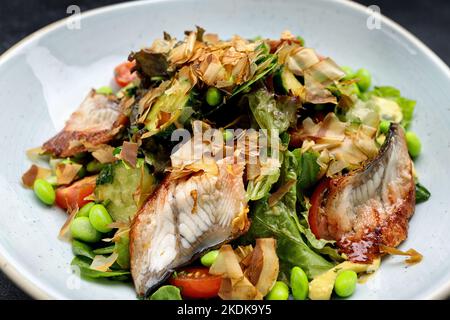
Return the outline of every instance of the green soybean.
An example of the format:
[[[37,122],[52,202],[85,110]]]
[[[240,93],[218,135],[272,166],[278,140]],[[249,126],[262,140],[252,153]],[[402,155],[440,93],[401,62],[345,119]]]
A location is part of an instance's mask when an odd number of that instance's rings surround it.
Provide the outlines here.
[[[90,202],[86,204],[77,212],[76,218],[77,217],[89,217],[89,213],[91,208],[95,205],[95,202]]]
[[[88,217],[78,217],[73,220],[70,227],[71,233],[73,238],[89,243],[94,243],[100,241],[101,237],[101,233],[92,226]]]
[[[232,131],[230,130],[225,130],[223,133],[223,138],[225,142],[229,141],[234,138],[234,135]]]
[[[96,91],[96,93],[105,95],[109,95],[113,94],[113,91],[111,87],[107,86],[103,86],[99,88]]]
[[[217,88],[213,87],[209,87],[206,93],[206,101],[208,104],[209,105],[214,107],[218,105],[222,102],[222,95],[220,91]]]
[[[308,297],[309,287],[309,282],[306,274],[300,267],[296,266],[296,267],[292,268],[290,278],[290,285],[292,290],[292,294],[295,300],[304,300]]]
[[[390,126],[390,121],[384,120],[382,120],[379,125],[379,129],[381,133],[387,134],[389,130]]]
[[[36,179],[33,186],[33,189],[37,197],[45,204],[49,205],[53,205],[56,195],[52,185],[47,181],[43,179]]]
[[[358,82],[357,83],[361,91],[363,92],[368,90],[371,84],[371,75],[367,69],[363,68],[356,70],[355,76],[358,80]]]
[[[407,133],[406,131],[406,141],[409,153],[413,158],[417,157],[421,152],[421,144],[420,140],[417,135],[413,132],[412,131],[408,131]]]
[[[110,215],[107,210],[104,206],[100,204],[96,204],[90,209],[89,214],[89,220],[93,227],[97,230],[103,233],[106,233],[112,230],[108,225],[112,223],[113,221]]]
[[[219,250],[212,250],[202,256],[200,260],[203,266],[210,267],[215,261],[219,253]]]
[[[289,289],[287,285],[283,282],[281,281],[277,281],[266,297],[267,300],[287,300],[289,297]]]
[[[97,173],[101,171],[105,165],[96,160],[93,160],[87,164],[86,168],[88,172],[93,173]]]
[[[346,74],[343,79],[345,80],[349,80],[353,78],[354,78],[355,75],[354,71],[351,67],[347,66],[341,66],[341,68],[345,73]]]
[[[345,270],[341,272],[340,272],[337,277],[335,281],[334,290],[337,295],[341,297],[347,297],[351,296],[354,292],[356,288],[357,278],[357,273],[351,270]]]

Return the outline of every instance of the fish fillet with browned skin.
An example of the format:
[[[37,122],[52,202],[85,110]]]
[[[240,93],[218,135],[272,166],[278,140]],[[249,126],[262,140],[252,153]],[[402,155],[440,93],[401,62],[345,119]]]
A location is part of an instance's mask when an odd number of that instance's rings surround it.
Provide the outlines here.
[[[44,151],[52,154],[58,157],[67,157],[72,156],[78,153],[87,151],[87,146],[93,147],[107,143],[112,140],[119,128],[127,123],[127,117],[122,113],[118,100],[110,96],[99,94],[92,90],[66,123],[64,129],[48,141],[44,143],[43,147]]]
[[[240,235],[248,228],[247,211],[247,205],[243,180],[244,164],[228,163],[223,159],[217,162],[217,170],[216,174],[201,171],[178,179],[167,178],[139,212],[132,225],[130,237],[131,271],[137,293],[142,296],[148,293],[156,286],[166,279],[175,269],[188,263],[200,253],[208,248],[215,247]]]
[[[409,156],[403,130],[398,124],[392,124],[384,145],[376,158],[360,170],[342,177],[324,181],[316,190],[312,198],[312,205],[309,215],[309,222],[312,230],[316,237],[325,239],[336,240],[340,251],[346,254],[350,261],[368,263],[380,254],[380,245],[392,247],[398,246],[407,237],[408,221],[414,212],[415,204],[415,185],[412,162]]]

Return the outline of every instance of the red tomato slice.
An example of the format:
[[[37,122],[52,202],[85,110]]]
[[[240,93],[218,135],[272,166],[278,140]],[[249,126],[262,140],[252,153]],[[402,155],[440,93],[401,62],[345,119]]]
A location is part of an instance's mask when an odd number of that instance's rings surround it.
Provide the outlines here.
[[[319,184],[314,191],[310,201],[311,205],[308,216],[308,220],[311,230],[318,239],[320,238],[319,226],[320,220],[319,213],[319,209],[322,203],[324,195],[327,190],[329,186],[330,179],[324,178]]]
[[[72,184],[73,185],[58,188],[56,191],[56,197],[55,201],[58,206],[63,209],[72,208],[80,208],[92,200],[86,200],[84,199],[93,193],[96,185],[96,175],[91,177],[87,177]]]
[[[181,293],[185,298],[200,299],[208,298],[212,298],[217,296],[222,282],[222,277],[209,274],[208,268],[204,267],[193,267],[189,268],[186,268],[181,271],[177,273],[177,275],[169,280],[170,284],[171,284],[181,289]]]
[[[131,73],[131,69],[135,66],[135,61],[129,62],[131,61],[127,61],[117,66],[114,71],[115,76],[115,80],[118,85],[122,87],[126,86],[134,80],[137,76],[136,72]]]

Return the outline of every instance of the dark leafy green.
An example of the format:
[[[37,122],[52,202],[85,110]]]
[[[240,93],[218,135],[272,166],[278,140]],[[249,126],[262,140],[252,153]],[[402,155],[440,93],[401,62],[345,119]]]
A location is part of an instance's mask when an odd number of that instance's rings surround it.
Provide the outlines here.
[[[95,254],[90,246],[84,243],[74,239],[72,241],[72,250],[73,254],[79,256],[83,256],[92,259],[94,258]]]
[[[431,194],[424,186],[419,183],[416,183],[416,203],[421,203],[426,201],[430,198]]]
[[[291,152],[296,158],[298,163],[298,167],[297,173],[298,177],[297,182],[297,187],[302,190],[308,189],[317,183],[318,179],[318,175],[320,170],[320,167],[317,162],[318,154],[311,151],[309,151],[302,153],[300,149],[296,149]]]
[[[106,278],[111,280],[122,281],[126,281],[130,279],[130,272],[126,270],[119,270],[104,272],[90,269],[90,265],[92,260],[86,257],[82,256],[75,256],[71,263],[72,266],[78,268],[81,276],[88,278],[95,279]]]
[[[96,183],[98,185],[108,184],[113,182],[114,176],[113,164],[106,164],[100,172],[97,178]]]
[[[167,69],[168,69],[168,63],[167,59],[165,55],[160,53],[153,53],[143,49],[138,52],[130,54],[129,60],[136,60],[136,65],[135,69],[142,75],[150,79],[156,77],[162,77],[164,78],[169,76]]]

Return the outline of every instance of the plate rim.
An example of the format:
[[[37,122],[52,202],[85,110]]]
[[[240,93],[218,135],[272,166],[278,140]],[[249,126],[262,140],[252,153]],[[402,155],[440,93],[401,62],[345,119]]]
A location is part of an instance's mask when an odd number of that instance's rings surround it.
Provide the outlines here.
[[[8,257],[8,252],[0,242],[0,268],[6,276],[20,288],[34,299],[43,300],[58,299],[57,295],[52,295],[45,287],[28,278],[25,272],[20,272],[20,265],[13,259]],[[381,13],[380,15],[382,23],[387,25],[404,37],[410,41],[437,65],[444,73],[450,81],[450,68],[443,60],[416,36],[395,21]],[[0,66],[4,64],[18,52],[34,40],[49,33],[67,23],[70,15],[47,25],[26,36],[0,55]],[[93,16],[107,13],[111,11],[120,10],[124,8],[145,5],[153,3],[176,2],[181,0],[140,0],[138,1],[124,2],[108,5],[85,11],[80,13],[80,19],[84,19]],[[447,281],[432,292],[422,297],[422,299],[446,299],[450,294],[450,281]],[[367,15],[367,7],[359,3],[348,0],[327,0],[339,4]],[[17,263],[10,263],[11,260]]]

